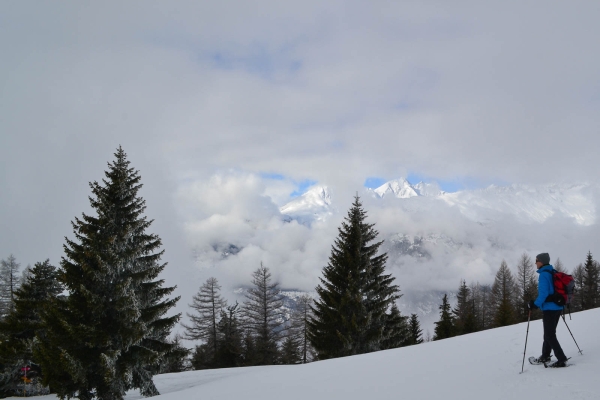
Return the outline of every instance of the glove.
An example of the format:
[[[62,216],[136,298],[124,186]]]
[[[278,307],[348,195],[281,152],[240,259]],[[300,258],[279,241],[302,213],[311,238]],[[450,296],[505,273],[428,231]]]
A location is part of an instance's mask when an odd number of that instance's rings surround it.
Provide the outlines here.
[[[535,306],[534,300],[530,300],[528,304],[528,307],[530,310],[539,308],[536,304]]]

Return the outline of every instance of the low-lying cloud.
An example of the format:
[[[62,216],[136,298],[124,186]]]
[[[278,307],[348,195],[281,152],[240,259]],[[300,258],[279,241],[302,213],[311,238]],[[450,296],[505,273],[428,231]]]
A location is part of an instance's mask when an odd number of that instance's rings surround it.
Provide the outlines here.
[[[420,197],[406,199],[386,198],[377,200],[361,188],[360,195],[370,223],[374,223],[389,257],[387,265],[403,291],[455,291],[461,279],[490,285],[502,260],[506,260],[515,273],[517,261],[524,251],[533,257],[540,252],[549,252],[555,261],[559,256],[566,267],[572,268],[584,259],[585,255],[595,245],[593,233],[599,230],[597,226],[580,226],[573,218],[556,215],[542,223],[524,222],[515,216],[507,214],[495,220],[484,223],[467,218],[459,208],[436,198]],[[213,176],[208,182],[190,185],[180,191],[179,198],[186,210],[198,207],[198,214],[185,216],[187,240],[196,257],[195,266],[203,277],[216,276],[231,290],[250,283],[250,274],[262,263],[270,268],[275,279],[285,288],[312,291],[318,282],[322,269],[326,264],[339,227],[347,209],[336,210],[329,218],[309,224],[302,224],[281,214],[278,205],[266,194],[269,183],[254,174],[225,172]],[[407,255],[398,251],[394,243],[403,234],[410,242],[417,238],[422,255]]]

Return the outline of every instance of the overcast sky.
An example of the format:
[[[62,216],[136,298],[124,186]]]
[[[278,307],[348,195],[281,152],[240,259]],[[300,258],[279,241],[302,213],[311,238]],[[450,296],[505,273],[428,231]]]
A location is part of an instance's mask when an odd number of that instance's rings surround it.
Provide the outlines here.
[[[73,237],[70,220],[88,211],[89,182],[100,179],[117,146],[122,145],[134,167],[141,171],[148,217],[156,220],[151,229],[162,237],[172,269],[168,278],[179,284],[190,274],[190,221],[224,215],[268,214],[313,183],[330,185],[346,207],[354,193],[366,183],[406,176],[438,181],[446,189],[481,187],[493,183],[597,182],[600,176],[597,159],[600,148],[600,2],[596,1],[281,1],[106,1],[100,2],[3,0],[0,9],[0,259],[13,253],[24,266],[49,257],[55,265],[59,263],[65,236]],[[329,244],[313,254],[325,257]]]

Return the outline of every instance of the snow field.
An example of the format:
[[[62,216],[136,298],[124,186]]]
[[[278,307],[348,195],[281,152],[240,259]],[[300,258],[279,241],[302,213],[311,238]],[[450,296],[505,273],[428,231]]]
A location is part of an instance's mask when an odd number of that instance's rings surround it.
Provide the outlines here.
[[[574,365],[567,368],[553,369],[530,365],[525,359],[524,373],[520,375],[527,328],[527,323],[510,326],[420,345],[356,356],[318,362],[305,365],[256,367],[195,371],[155,376],[154,380],[161,394],[156,400],[200,399],[205,400],[220,399],[303,400],[334,399],[357,400],[396,399],[459,399],[463,400],[526,399],[572,399],[577,400],[600,399],[600,366],[598,336],[600,329],[600,308],[574,314],[566,321],[585,355],[579,355],[576,346],[563,321],[558,325],[557,334],[563,349]],[[543,335],[542,321],[538,320],[530,323],[526,357],[540,355]],[[128,400],[141,399],[140,393],[132,391],[126,396]],[[42,396],[35,399],[53,400],[56,396]]]

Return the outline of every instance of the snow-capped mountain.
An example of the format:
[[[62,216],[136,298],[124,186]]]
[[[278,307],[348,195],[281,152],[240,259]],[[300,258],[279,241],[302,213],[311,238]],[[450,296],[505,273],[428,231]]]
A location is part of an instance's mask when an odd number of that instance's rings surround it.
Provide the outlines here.
[[[381,186],[373,190],[373,192],[377,197],[382,198],[391,195],[395,196],[397,198],[407,198],[416,197],[420,195],[417,191],[407,180],[403,178],[398,179],[387,182]]]
[[[426,197],[436,199],[451,207],[457,207],[463,216],[474,222],[487,223],[511,217],[523,223],[541,223],[553,216],[562,216],[573,219],[578,225],[587,226],[595,224],[597,216],[594,195],[595,188],[588,184],[513,185],[504,187],[492,185],[484,189],[466,190],[450,193],[444,192],[435,184],[421,182],[413,186],[404,177],[387,182],[376,189],[366,189],[366,194],[378,199],[393,197],[399,200],[397,205],[401,208],[407,205],[403,200]],[[311,220],[324,220],[335,211],[329,189],[323,185],[314,188],[280,208],[281,213],[305,223]]]
[[[284,215],[303,223],[310,223],[314,221],[319,221],[327,219],[334,211],[332,204],[331,194],[329,188],[325,186],[317,186],[312,188],[302,195],[294,199],[280,208],[280,212]]]
[[[463,215],[474,221],[481,222],[493,221],[504,216],[512,216],[521,221],[527,223],[535,222],[540,224],[555,215],[571,218],[579,225],[588,226],[596,223],[596,211],[594,197],[594,188],[590,185],[582,184],[550,185],[514,185],[503,187],[492,185],[485,189],[460,191],[453,193],[447,193],[440,197],[449,205],[458,207]]]
[[[440,196],[445,193],[439,189],[439,186],[435,183],[428,183],[420,182],[414,185],[413,185],[403,178],[399,178],[387,182],[375,189],[367,189],[368,193],[377,198],[382,198],[391,196],[402,199],[423,196],[430,196],[435,197]]]
[[[440,189],[438,183],[428,183],[420,182],[412,186],[414,190],[418,193],[419,196],[434,196],[432,197],[440,196],[446,193]]]
[[[419,258],[423,257],[430,258],[431,256],[429,252],[426,248],[428,244],[436,246],[442,246],[450,251],[454,251],[463,246],[463,243],[459,242],[444,234],[429,234],[425,236],[401,234],[394,234],[389,237],[387,242],[384,247],[386,251],[392,255],[408,255],[412,257]]]

